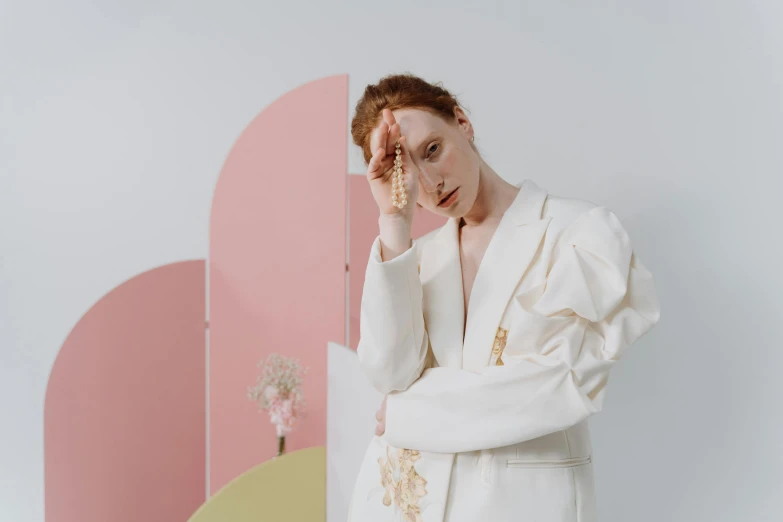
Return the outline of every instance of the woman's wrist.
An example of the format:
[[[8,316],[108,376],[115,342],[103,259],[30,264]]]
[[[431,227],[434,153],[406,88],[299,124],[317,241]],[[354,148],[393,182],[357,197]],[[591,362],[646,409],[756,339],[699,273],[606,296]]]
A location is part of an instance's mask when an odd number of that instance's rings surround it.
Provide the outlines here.
[[[383,261],[388,261],[393,259],[405,252],[411,247],[412,242],[411,233],[412,225],[404,214],[400,213],[390,214],[384,214],[382,213],[378,219],[381,245],[381,256]]]

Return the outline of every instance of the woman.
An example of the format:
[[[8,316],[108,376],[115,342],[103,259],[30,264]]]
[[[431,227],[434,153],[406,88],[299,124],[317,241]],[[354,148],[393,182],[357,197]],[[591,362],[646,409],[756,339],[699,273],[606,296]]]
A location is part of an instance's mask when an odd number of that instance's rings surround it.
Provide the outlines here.
[[[625,349],[659,321],[659,307],[651,275],[634,254],[626,232],[612,211],[586,201],[550,195],[530,179],[514,185],[503,180],[482,158],[473,143],[474,128],[451,93],[411,75],[395,75],[366,88],[351,125],[354,142],[363,148],[371,191],[380,209],[379,234],[372,245],[362,298],[358,352],[361,367],[374,387],[386,395],[375,434],[357,477],[349,517],[353,522],[396,520],[432,522],[518,521],[596,521],[591,445],[586,418],[602,409],[609,371]],[[450,220],[442,227],[414,241],[411,237],[414,203]]]

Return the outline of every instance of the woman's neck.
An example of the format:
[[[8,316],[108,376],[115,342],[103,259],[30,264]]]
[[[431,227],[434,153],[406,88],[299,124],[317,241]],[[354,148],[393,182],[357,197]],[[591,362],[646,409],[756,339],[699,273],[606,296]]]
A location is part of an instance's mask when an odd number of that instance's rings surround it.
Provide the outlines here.
[[[497,225],[518,194],[519,188],[501,178],[493,169],[482,160],[480,169],[478,190],[476,199],[470,211],[461,218],[460,226],[475,227],[487,225]]]

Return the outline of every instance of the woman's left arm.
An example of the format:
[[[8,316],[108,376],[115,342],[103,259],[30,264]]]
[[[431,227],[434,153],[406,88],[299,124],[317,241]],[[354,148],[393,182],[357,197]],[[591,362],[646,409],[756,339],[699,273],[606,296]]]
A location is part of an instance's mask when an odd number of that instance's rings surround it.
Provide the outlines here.
[[[659,321],[660,310],[652,276],[633,252],[628,236],[616,216],[604,207],[596,207],[583,214],[564,230],[558,242],[556,256],[543,287],[515,296],[510,306],[518,306],[519,324],[512,324],[503,356],[503,366],[488,366],[478,373],[445,367],[429,368],[406,391],[389,393],[387,400],[385,439],[391,446],[424,451],[451,453],[493,448],[514,444],[567,428],[601,410],[610,369],[628,347]]]

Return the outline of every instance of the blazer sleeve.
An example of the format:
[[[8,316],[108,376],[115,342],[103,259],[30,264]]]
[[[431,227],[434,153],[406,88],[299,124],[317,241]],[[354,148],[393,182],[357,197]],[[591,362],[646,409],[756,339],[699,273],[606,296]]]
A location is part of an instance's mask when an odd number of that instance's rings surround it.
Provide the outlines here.
[[[423,292],[418,270],[417,240],[413,240],[411,248],[392,260],[382,261],[380,236],[377,236],[372,246],[365,275],[360,314],[360,338],[357,349],[360,366],[373,387],[383,394],[407,389],[421,375],[426,363],[429,341],[424,322],[422,304]]]
[[[425,370],[420,378],[405,391],[388,394],[385,438],[391,446],[418,450],[450,453],[495,448],[518,443],[570,427],[602,409],[610,369],[628,347],[659,321],[659,304],[651,274],[632,251],[628,235],[615,215],[604,207],[595,207],[581,215],[564,230],[556,244],[552,262],[544,282],[512,299],[514,321],[509,330],[501,366],[489,366],[476,373],[454,368],[438,367]]]

